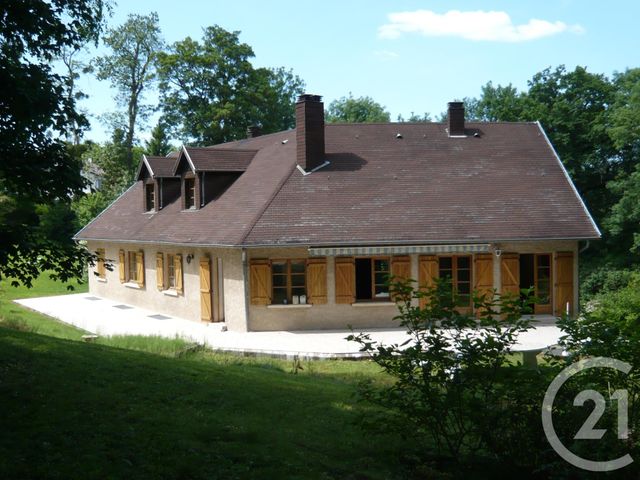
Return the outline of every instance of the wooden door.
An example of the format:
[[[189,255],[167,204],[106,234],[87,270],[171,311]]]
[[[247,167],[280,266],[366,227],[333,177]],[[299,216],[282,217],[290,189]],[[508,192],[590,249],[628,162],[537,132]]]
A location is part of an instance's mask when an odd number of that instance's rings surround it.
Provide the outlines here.
[[[554,288],[554,314],[560,316],[566,313],[572,316],[575,311],[573,283],[573,252],[559,252],[555,254],[555,270],[556,272]]]
[[[515,253],[503,253],[501,256],[501,294],[503,295],[509,293],[518,296],[520,291],[520,279],[519,258],[519,254]]]
[[[200,292],[201,314],[201,319],[204,321],[212,321],[212,314],[211,281],[211,260],[207,257],[200,258],[200,266],[199,270],[200,276]]]
[[[552,289],[551,287],[553,279],[551,258],[551,254],[536,254],[534,257],[534,274],[535,294],[539,301],[547,300],[547,303],[537,303],[534,307],[534,314],[552,314]],[[544,290],[541,289],[542,286],[546,286]]]

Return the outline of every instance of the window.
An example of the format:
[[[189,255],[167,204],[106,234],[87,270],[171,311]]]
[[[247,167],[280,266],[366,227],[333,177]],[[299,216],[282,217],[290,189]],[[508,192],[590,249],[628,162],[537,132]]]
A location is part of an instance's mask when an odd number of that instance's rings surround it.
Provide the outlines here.
[[[175,289],[176,285],[175,266],[175,256],[172,254],[167,254],[167,289]]]
[[[128,251],[128,282],[138,282],[137,274],[138,270],[137,265],[137,252],[133,251]]]
[[[185,209],[195,209],[196,205],[195,204],[195,179],[191,178],[187,178],[184,182],[185,188]]]
[[[443,279],[447,279],[451,282],[452,294],[457,296],[457,306],[462,307],[471,307],[471,256],[451,256],[449,257],[439,257],[438,262],[439,274],[439,278]]]
[[[104,279],[106,278],[105,257],[105,248],[101,248],[96,250],[97,256],[97,260],[96,271],[98,275],[99,278]]]
[[[389,300],[389,288],[387,283],[390,273],[390,261],[388,257],[382,257],[380,258],[356,258],[355,264],[356,300]]]
[[[148,184],[145,184],[145,201],[146,211],[150,212],[155,210],[155,185],[152,183]]]
[[[272,304],[292,304],[300,303],[303,299],[306,304],[306,298],[301,299],[300,296],[306,296],[306,260],[277,260],[272,262],[271,266],[272,282]]]

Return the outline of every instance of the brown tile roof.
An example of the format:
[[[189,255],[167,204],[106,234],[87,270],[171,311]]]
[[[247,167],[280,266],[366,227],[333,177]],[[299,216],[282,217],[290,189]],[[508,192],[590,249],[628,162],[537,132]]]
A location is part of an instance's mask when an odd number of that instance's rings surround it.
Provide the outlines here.
[[[152,171],[153,177],[170,177],[174,176],[174,169],[176,162],[176,158],[157,156],[146,156],[147,161]]]
[[[154,215],[141,212],[141,187],[139,182],[78,234],[76,238],[217,245],[307,244],[314,245],[456,242],[484,242],[510,240],[598,238],[599,234],[540,127],[535,123],[468,123],[468,128],[479,133],[479,137],[449,138],[442,123],[416,124],[330,124],[325,127],[328,166],[305,176],[295,167],[295,130],[220,145],[208,150],[257,151],[244,172],[219,198],[197,211],[180,212],[178,200]]]
[[[253,149],[227,149],[212,147],[185,147],[184,149],[196,170],[199,171],[212,171],[241,172],[245,171],[258,150]]]

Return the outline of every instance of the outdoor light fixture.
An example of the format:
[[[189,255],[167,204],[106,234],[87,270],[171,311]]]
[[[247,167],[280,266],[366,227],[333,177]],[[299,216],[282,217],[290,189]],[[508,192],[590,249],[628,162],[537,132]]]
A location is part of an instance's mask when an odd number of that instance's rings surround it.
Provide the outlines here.
[[[193,254],[188,254],[186,258],[187,263],[190,264],[192,259],[194,258]]]

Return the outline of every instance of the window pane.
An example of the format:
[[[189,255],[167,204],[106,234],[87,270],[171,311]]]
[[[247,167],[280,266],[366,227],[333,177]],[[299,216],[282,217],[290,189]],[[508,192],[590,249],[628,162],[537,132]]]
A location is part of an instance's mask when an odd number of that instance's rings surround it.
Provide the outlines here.
[[[283,304],[287,298],[287,293],[286,289],[278,288],[274,288],[273,291],[273,303],[276,304]]]
[[[468,269],[470,266],[470,257],[466,256],[464,257],[458,257],[457,260],[457,267],[460,269]]]
[[[439,268],[442,270],[448,270],[452,269],[452,257],[439,257]]]
[[[379,284],[382,285],[386,283],[389,277],[388,273],[384,272],[380,272],[375,274],[375,284]]]
[[[538,272],[538,277],[539,281],[544,280],[548,280],[550,276],[549,273],[549,269],[545,269],[547,268],[543,269],[539,269]]]
[[[305,295],[306,293],[306,289],[302,287],[293,287],[292,290],[292,295]]]
[[[548,255],[539,255],[537,258],[537,263],[539,267],[549,267],[550,265],[550,256]]]
[[[273,275],[272,279],[274,288],[275,287],[286,287],[287,283],[286,279],[288,278],[284,275]]]
[[[305,276],[303,275],[292,275],[291,278],[291,282],[292,286],[297,287],[304,286],[305,284]]]
[[[389,261],[385,259],[377,259],[379,260],[374,260],[374,270],[378,272],[388,272],[389,270]]]
[[[282,262],[273,262],[272,265],[272,273],[276,274],[277,273],[282,274],[286,273],[286,263]]]
[[[376,285],[375,288],[375,297],[378,298],[388,298],[389,296],[389,292],[387,287],[385,286]]]
[[[458,281],[461,282],[469,282],[470,280],[470,271],[468,270],[458,270]]]
[[[461,294],[469,294],[470,292],[470,284],[468,283],[459,283],[457,289],[458,293]]]
[[[291,264],[291,273],[304,273],[305,271],[305,262],[303,261],[292,261]]]

